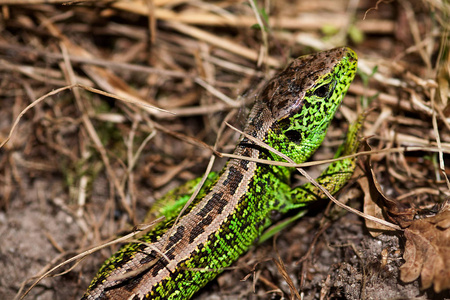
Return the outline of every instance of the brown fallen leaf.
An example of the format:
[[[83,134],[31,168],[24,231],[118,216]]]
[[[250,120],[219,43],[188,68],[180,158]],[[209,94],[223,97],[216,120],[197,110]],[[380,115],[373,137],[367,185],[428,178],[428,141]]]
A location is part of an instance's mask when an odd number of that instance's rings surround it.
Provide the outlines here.
[[[357,169],[355,172],[355,177],[359,179],[357,181],[361,188],[363,192],[364,196],[364,204],[363,209],[365,214],[385,220],[382,208],[376,204],[372,197],[373,193],[371,189],[374,185],[369,183],[369,176],[364,176],[364,171],[361,169]],[[373,237],[376,237],[387,231],[396,231],[390,227],[381,224],[373,221],[369,219],[365,219],[366,228]]]
[[[364,193],[364,213],[397,224],[403,228],[407,227],[413,220],[416,211],[413,207],[408,207],[397,201],[388,197],[384,194],[375,174],[374,167],[372,164],[372,157],[370,157],[364,161],[364,170],[360,172],[363,173],[367,176],[359,176],[358,182]],[[386,231],[391,231],[393,229],[377,223],[365,218],[366,226],[372,236],[375,237]],[[365,151],[371,151],[372,149],[366,141],[363,143]]]
[[[406,240],[405,250],[404,254],[405,264],[400,267],[400,277],[403,282],[410,282],[415,280],[421,275],[422,289],[426,289],[434,285],[434,289],[437,293],[450,288],[450,210],[445,210],[432,217],[413,221],[409,227],[404,232]]]

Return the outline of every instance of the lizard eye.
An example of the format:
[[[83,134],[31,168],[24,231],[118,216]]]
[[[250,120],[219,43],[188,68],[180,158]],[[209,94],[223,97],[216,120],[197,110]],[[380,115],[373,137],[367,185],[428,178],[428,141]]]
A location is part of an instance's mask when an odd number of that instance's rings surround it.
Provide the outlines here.
[[[328,84],[323,85],[316,89],[312,94],[318,97],[322,98],[327,97],[330,91],[330,84],[332,83],[328,83]]]

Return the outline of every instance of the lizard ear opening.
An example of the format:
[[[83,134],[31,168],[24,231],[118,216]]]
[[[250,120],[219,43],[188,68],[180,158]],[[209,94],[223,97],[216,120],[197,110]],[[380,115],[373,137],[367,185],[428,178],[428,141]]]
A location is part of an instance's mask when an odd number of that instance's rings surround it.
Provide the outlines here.
[[[298,144],[300,143],[302,139],[302,135],[301,134],[298,130],[294,129],[288,129],[291,125],[291,117],[289,116],[284,117],[286,118],[281,119],[278,123],[278,125],[281,131],[281,133],[285,135],[288,140],[294,143]]]
[[[302,136],[298,130],[289,130],[284,133],[285,135],[290,141],[295,143],[298,144],[301,142],[302,138]]]

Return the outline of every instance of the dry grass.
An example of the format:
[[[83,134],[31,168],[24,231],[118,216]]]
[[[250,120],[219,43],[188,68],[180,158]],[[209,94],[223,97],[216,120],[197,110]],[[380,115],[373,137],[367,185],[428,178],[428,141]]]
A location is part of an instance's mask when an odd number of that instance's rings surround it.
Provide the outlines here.
[[[28,279],[83,251],[121,234],[140,222],[155,199],[182,182],[202,175],[213,152],[211,145],[219,152],[231,152],[238,137],[236,131],[226,128],[217,140],[225,119],[241,129],[259,88],[292,57],[341,45],[350,45],[360,56],[359,75],[353,84],[317,159],[330,155],[341,141],[349,120],[354,120],[359,112],[371,108],[363,131],[373,149],[392,149],[371,155],[371,167],[384,193],[404,207],[415,209],[417,217],[440,212],[449,196],[448,164],[450,151],[449,56],[449,6],[446,1],[433,0],[411,1],[328,0],[306,1],[258,1],[256,8],[251,1],[184,1],[176,0],[120,1],[0,0],[0,142],[6,141],[17,117],[23,113],[9,140],[0,151],[0,299],[10,299],[31,283]],[[295,287],[307,298],[377,298],[376,289],[390,281],[399,282],[397,271],[401,246],[381,239],[395,270],[387,272],[384,265],[368,255],[360,255],[353,261],[347,251],[372,251],[366,244],[374,240],[364,229],[361,219],[346,217],[339,220],[342,245],[328,243],[330,224],[320,213],[308,217],[287,233],[280,236],[275,247],[266,243],[236,263],[237,270],[223,274],[198,297],[205,298],[214,294],[225,299],[264,299],[274,295],[295,296]],[[101,263],[112,252],[110,247],[88,257],[65,275],[43,280],[28,294],[28,299],[74,299],[80,296]],[[421,296],[427,298],[445,296],[428,290],[420,294],[419,281],[389,289],[391,297]],[[361,277],[353,294],[339,284],[338,276],[352,267]],[[357,192],[351,205],[363,211],[362,196],[356,183],[351,191]],[[322,257],[319,251],[328,251],[329,269],[320,269],[317,262]],[[316,251],[306,251],[312,240]],[[351,227],[359,233],[344,232]],[[317,230],[326,237],[314,236]],[[245,277],[253,277],[244,282],[238,281]],[[274,262],[263,258],[276,257]],[[322,229],[312,229],[320,223]]]

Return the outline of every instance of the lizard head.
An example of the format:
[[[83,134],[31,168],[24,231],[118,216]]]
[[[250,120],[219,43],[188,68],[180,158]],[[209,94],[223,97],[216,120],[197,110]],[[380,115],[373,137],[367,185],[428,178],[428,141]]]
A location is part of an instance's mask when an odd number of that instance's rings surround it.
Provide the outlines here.
[[[278,75],[269,82],[262,91],[259,98],[261,105],[266,108],[273,121],[268,132],[266,142],[278,150],[288,155],[296,161],[304,161],[313,153],[322,142],[328,127],[338,107],[345,95],[355,75],[357,64],[357,57],[355,52],[349,48],[342,47],[310,55],[302,56],[294,60]]]

